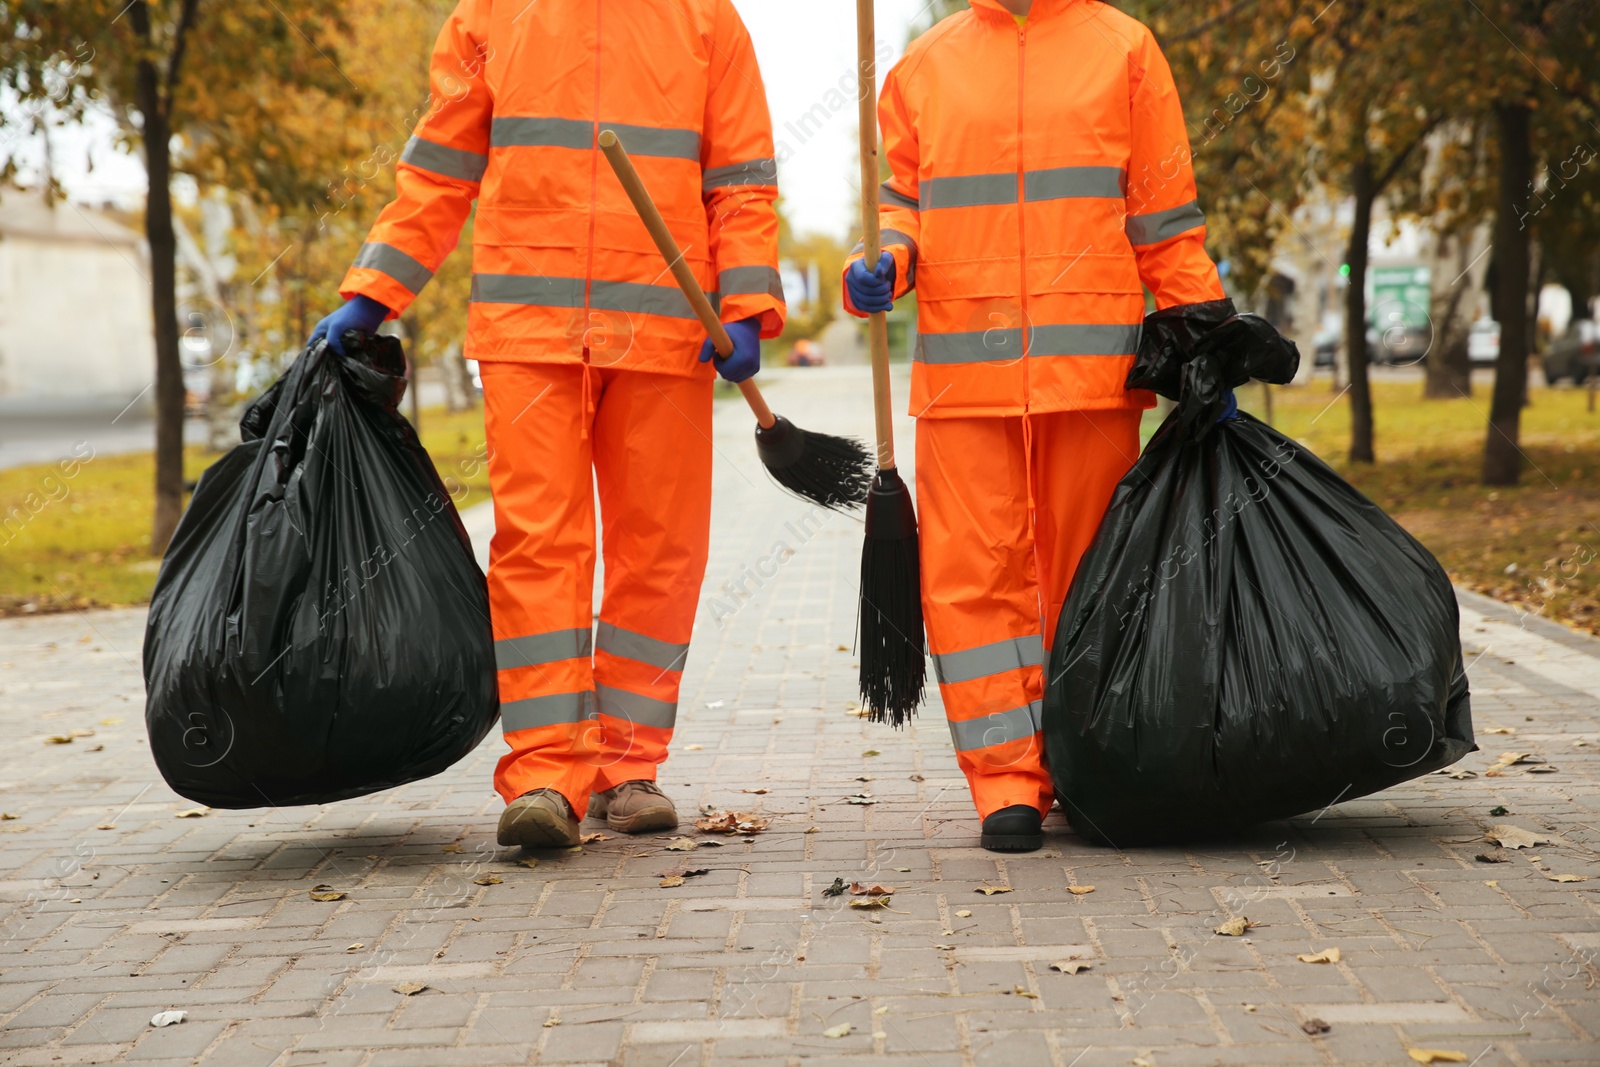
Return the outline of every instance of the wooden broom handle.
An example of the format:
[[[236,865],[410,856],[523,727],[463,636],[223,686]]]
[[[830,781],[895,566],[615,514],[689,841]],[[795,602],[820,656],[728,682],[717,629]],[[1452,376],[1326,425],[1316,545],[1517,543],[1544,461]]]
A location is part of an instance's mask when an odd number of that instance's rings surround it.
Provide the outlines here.
[[[720,357],[732,355],[734,344],[687,262],[616,133],[610,129],[599,133],[599,145],[672,273],[678,285],[702,322]],[[776,420],[754,381],[747,379],[737,384],[762,429],[772,428]]]
[[[857,0],[859,121],[861,184],[861,199],[864,263],[869,271],[875,269],[881,253],[879,218],[879,171],[876,111],[875,26],[874,0]],[[879,469],[892,470],[895,466],[887,322],[885,313],[870,313],[868,323],[869,345],[873,378],[876,441]]]

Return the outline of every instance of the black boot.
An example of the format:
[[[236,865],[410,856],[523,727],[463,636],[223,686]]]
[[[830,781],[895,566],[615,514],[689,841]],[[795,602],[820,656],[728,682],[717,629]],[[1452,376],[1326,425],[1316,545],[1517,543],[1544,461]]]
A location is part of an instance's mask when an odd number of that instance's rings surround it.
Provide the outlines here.
[[[1021,852],[1037,850],[1042,847],[1043,839],[1041,825],[1042,817],[1036,809],[1027,805],[1012,805],[990,814],[983,822],[980,842],[983,848],[993,851],[1010,852]]]

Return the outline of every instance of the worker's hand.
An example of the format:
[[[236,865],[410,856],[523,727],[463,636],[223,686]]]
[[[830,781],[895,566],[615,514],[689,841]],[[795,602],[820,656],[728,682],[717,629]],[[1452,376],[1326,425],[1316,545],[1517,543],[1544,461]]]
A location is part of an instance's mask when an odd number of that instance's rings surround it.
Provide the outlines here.
[[[1222,422],[1237,419],[1238,415],[1237,401],[1233,390],[1229,388],[1224,391],[1223,400],[1224,408],[1215,421],[1220,424]]]
[[[318,340],[326,337],[330,348],[341,356],[346,355],[343,340],[346,331],[351,330],[370,335],[374,333],[388,317],[391,310],[371,298],[361,295],[356,295],[338,309],[320,321],[314,329],[308,342],[308,347],[314,346]]]
[[[734,344],[734,351],[725,358],[718,357],[715,345],[709,337],[704,343],[699,356],[700,363],[712,361],[714,356],[716,370],[723,378],[731,382],[741,382],[755,375],[760,369],[760,317],[754,317],[725,324],[725,328]]]
[[[866,267],[864,259],[852,262],[846,272],[845,283],[851,303],[859,311],[864,313],[887,312],[892,309],[896,270],[896,265],[892,253],[881,252],[876,268],[870,271]]]

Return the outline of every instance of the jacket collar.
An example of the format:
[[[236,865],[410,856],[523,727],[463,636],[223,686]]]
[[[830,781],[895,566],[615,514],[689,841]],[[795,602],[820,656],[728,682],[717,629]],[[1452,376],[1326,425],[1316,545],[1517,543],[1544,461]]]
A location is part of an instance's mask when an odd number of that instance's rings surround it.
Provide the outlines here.
[[[1094,0],[1034,0],[1027,20],[1032,23],[1053,17],[1075,7],[1081,6]],[[970,4],[975,14],[984,19],[1011,24],[1012,14],[995,0],[970,0]]]

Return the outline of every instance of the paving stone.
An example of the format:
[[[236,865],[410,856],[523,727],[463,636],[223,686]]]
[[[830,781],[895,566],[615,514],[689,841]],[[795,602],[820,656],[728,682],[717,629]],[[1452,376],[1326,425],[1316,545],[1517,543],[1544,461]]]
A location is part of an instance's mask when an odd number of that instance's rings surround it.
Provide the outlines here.
[[[82,725],[105,750],[19,745],[0,753],[0,808],[19,814],[0,834],[0,1065],[87,1063],[475,1067],[511,1065],[946,1067],[1122,1067],[1139,1057],[1162,1067],[1404,1063],[1406,1042],[1462,1049],[1481,1067],[1600,1063],[1600,865],[1600,643],[1460,593],[1477,722],[1517,727],[1516,739],[1484,734],[1463,781],[1435,775],[1218,842],[1121,852],[1085,844],[1053,813],[1040,853],[999,857],[976,848],[978,822],[955,762],[937,693],[908,728],[894,734],[847,714],[857,695],[852,651],[861,526],[789,498],[769,484],[749,445],[749,416],[731,400],[718,409],[713,552],[685,677],[677,736],[661,781],[686,814],[704,804],[762,810],[774,819],[765,833],[684,854],[620,835],[522,867],[494,844],[496,736],[441,776],[336,805],[172,818],[191,803],[168,790],[150,762],[142,721],[139,609],[0,620],[0,727],[25,740]],[[859,367],[763,372],[773,403],[799,423],[828,432],[859,432],[871,417]],[[1492,823],[1506,820],[1560,838],[1499,865],[1475,861]],[[837,877],[895,885],[891,909],[867,914],[820,894]],[[1561,773],[1484,778],[1497,753],[1515,746],[1547,757]],[[742,593],[724,590],[784,537],[796,548],[771,579]],[[680,865],[712,868],[680,889],[661,889],[658,871]],[[1213,928],[1241,913],[1259,924],[1243,938],[1218,937]],[[351,894],[333,905],[309,900],[305,890],[326,880]],[[190,1011],[188,1022],[154,1031],[148,1017],[166,1006]],[[1297,954],[1339,946],[1339,964],[1301,964]],[[493,525],[486,510],[464,518],[480,543]],[[1090,969],[1069,976],[1049,963],[1074,956]],[[1299,1026],[1315,1015],[1334,1028],[1312,1039]],[[842,797],[867,790],[876,805],[847,806]],[[414,997],[393,990],[406,980],[430,986]],[[1552,883],[1551,873],[1587,875],[1588,882]],[[485,888],[472,879],[491,870],[505,881]]]

